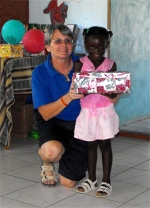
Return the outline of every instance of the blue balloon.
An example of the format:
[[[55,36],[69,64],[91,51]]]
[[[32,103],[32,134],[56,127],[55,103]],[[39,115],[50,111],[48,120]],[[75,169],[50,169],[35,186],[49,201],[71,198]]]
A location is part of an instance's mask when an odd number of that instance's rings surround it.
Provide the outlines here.
[[[22,41],[22,39],[25,33],[25,28],[23,24],[24,23],[22,23],[18,20],[10,20],[8,21],[3,25],[2,30],[2,36],[5,41],[10,44],[17,44]]]

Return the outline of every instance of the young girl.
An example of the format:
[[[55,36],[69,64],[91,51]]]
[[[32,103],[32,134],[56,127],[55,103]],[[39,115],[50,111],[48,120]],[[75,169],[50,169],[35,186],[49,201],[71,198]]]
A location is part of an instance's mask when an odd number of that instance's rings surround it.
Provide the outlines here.
[[[81,111],[76,121],[75,132],[75,138],[87,141],[88,172],[89,176],[85,181],[85,182],[78,185],[76,191],[81,193],[85,193],[89,191],[98,187],[96,176],[97,150],[98,145],[99,146],[102,154],[103,176],[102,181],[99,188],[96,193],[96,196],[101,197],[105,197],[110,195],[112,191],[110,176],[112,164],[112,157],[111,140],[118,132],[119,123],[119,119],[112,104],[118,101],[119,95],[113,94],[89,94],[80,100],[81,107]],[[88,53],[88,56],[83,57],[76,61],[74,65],[75,72],[91,71],[95,71],[112,72],[116,71],[116,63],[112,60],[108,58],[104,57],[105,51],[108,46],[110,37],[113,35],[111,31],[108,31],[104,28],[95,26],[88,29],[85,29],[83,33],[86,52]]]

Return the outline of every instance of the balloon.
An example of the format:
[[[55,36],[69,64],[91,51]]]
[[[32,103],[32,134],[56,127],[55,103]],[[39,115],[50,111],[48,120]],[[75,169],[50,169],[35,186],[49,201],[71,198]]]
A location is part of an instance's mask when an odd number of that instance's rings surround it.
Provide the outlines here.
[[[25,28],[23,24],[24,23],[22,23],[18,20],[10,20],[8,21],[3,25],[2,30],[2,36],[5,41],[10,44],[19,44],[17,43],[21,42],[22,39],[24,34],[25,34]]]
[[[32,54],[36,54],[42,52],[44,50],[45,46],[45,40],[44,42],[45,37],[44,33],[41,30],[37,29],[32,29],[28,31],[27,31],[23,37],[22,41],[22,45],[23,44],[26,51]]]

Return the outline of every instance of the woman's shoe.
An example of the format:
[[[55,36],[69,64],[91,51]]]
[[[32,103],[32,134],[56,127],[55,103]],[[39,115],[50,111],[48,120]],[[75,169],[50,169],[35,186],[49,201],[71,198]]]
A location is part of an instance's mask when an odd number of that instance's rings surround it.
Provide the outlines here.
[[[42,180],[42,184],[45,186],[52,187],[56,185],[57,183],[57,179],[55,175],[54,168],[55,167],[51,164],[50,166],[43,166],[45,165],[41,166],[42,170],[41,174]],[[52,175],[50,176],[45,175],[46,170],[47,171],[51,171],[52,173]],[[43,183],[47,181],[53,181],[54,183],[49,184],[45,183]]]

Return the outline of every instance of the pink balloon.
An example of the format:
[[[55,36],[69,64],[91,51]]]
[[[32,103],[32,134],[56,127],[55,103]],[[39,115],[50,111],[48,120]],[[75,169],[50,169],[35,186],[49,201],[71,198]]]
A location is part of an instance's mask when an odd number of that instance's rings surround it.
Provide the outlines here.
[[[45,47],[45,35],[41,30],[37,29],[30,29],[32,30],[27,31],[23,37],[22,41],[22,45],[23,44],[26,51],[30,53],[35,54],[39,53],[43,51]]]

